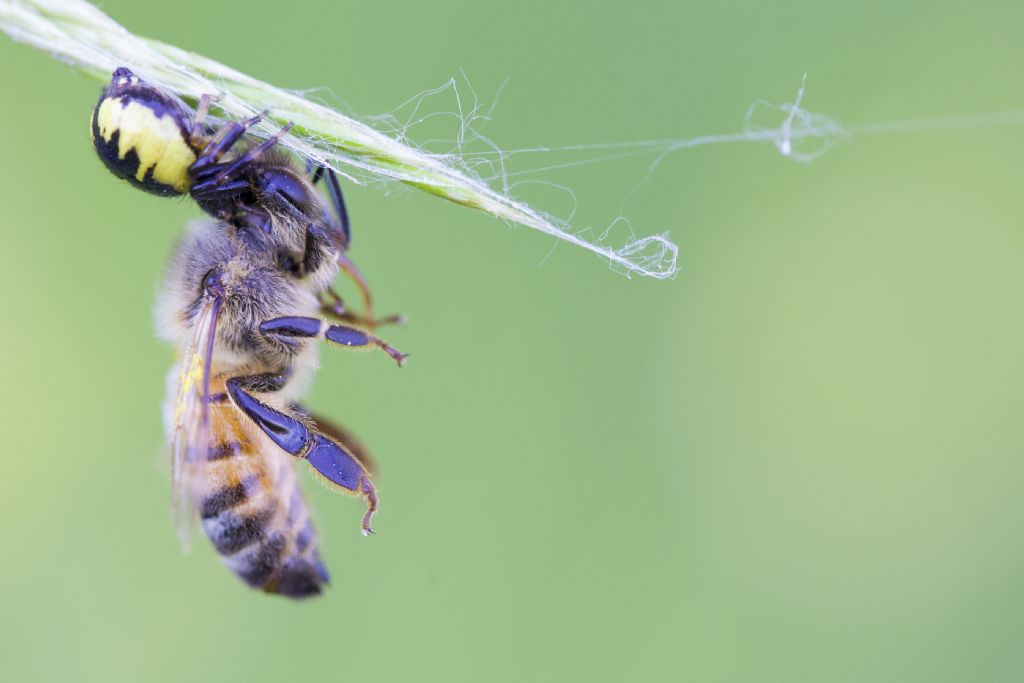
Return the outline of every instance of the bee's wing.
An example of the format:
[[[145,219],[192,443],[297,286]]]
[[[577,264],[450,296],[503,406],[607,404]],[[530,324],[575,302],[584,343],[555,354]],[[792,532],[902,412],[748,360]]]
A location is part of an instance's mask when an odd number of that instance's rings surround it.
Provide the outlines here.
[[[209,386],[211,375],[212,351],[221,299],[209,298],[203,305],[195,320],[191,336],[183,351],[178,378],[177,392],[172,415],[171,455],[172,461],[172,501],[171,516],[183,546],[189,548],[195,523],[197,504],[197,484],[201,479],[207,458],[210,439],[209,406]]]

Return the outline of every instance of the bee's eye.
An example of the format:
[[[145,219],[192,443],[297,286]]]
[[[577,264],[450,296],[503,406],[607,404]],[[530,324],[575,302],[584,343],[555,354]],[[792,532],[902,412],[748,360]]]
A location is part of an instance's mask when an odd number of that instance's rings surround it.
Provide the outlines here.
[[[268,194],[273,195],[289,204],[294,208],[301,211],[313,201],[304,182],[289,172],[274,170],[268,170],[261,173],[259,179],[259,186],[262,191]]]

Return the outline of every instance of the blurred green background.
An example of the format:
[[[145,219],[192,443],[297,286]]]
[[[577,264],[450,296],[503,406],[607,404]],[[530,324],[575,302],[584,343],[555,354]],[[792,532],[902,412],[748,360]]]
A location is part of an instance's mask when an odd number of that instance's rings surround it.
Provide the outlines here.
[[[0,188],[4,455],[0,491],[0,676],[4,681],[966,681],[1015,681],[1024,676],[1024,441],[1021,295],[1024,291],[1020,128],[997,127],[857,137],[808,166],[782,159],[769,144],[704,147],[673,155],[621,206],[651,159],[620,161],[522,177],[571,185],[579,197],[578,225],[603,225],[621,213],[643,234],[669,229],[681,248],[681,274],[673,281],[626,280],[590,254],[413,191],[347,186],[356,259],[370,280],[381,312],[403,311],[411,322],[387,338],[413,357],[401,372],[380,357],[327,352],[310,404],[360,433],[382,465],[376,537],[359,536],[360,503],[308,485],[334,584],[321,600],[298,605],[245,590],[204,542],[184,557],[168,521],[159,405],[171,352],[152,333],[151,306],[166,254],[196,209],[187,201],[160,200],[117,183],[93,157],[85,124],[101,84],[5,38],[0,39]],[[464,70],[483,101],[511,78],[485,134],[507,148],[734,133],[752,100],[791,101],[803,73],[809,74],[805,107],[852,123],[1022,109],[1021,6],[913,2],[848,4],[495,2],[230,4],[107,0],[102,8],[133,31],[203,53],[277,85],[319,91],[325,101],[366,115],[385,111]],[[520,193],[557,214],[572,208],[565,193],[525,184]],[[526,161],[535,168],[566,160],[541,154]]]

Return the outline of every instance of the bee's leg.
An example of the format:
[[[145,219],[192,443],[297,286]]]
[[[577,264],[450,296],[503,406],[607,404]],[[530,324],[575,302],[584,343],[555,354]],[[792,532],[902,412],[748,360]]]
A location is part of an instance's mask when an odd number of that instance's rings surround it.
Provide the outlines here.
[[[405,319],[404,315],[396,314],[371,320],[363,316],[347,310],[340,295],[331,288],[327,288],[324,293],[329,301],[321,302],[321,312],[338,320],[366,327],[373,329],[380,326],[391,325],[405,325]]]
[[[199,156],[189,169],[189,173],[192,178],[198,180],[204,175],[208,175],[211,171],[211,167],[215,166],[223,155],[242,137],[251,126],[259,122],[266,114],[266,110],[248,119],[239,122],[233,121],[226,124],[219,129],[207,143]]]
[[[287,345],[296,338],[317,338],[326,340],[333,345],[360,350],[378,349],[383,351],[400,365],[407,356],[380,339],[363,330],[353,327],[332,324],[317,318],[301,316],[287,316],[275,318],[264,322],[259,327],[261,333],[265,336]]]
[[[344,253],[339,251],[337,257],[337,261],[340,268],[355,284],[359,291],[363,302],[363,314],[368,319],[373,319],[372,306],[372,297],[367,282],[359,270],[355,265]]]
[[[331,290],[327,290],[333,302],[324,305],[322,310],[338,319],[363,325],[371,329],[378,325],[386,324],[403,323],[403,318],[399,315],[392,315],[378,320],[373,317],[370,293],[365,281],[352,262],[341,252],[324,227],[320,225],[309,224],[307,230],[303,268],[305,273],[315,272],[322,264],[325,258],[331,257],[336,258],[341,266],[353,279],[360,288],[364,304],[363,314],[359,315],[346,311],[340,296]]]
[[[367,282],[357,267],[345,254],[349,238],[349,226],[348,217],[340,187],[336,175],[331,168],[324,171],[324,167],[318,167],[313,176],[314,180],[326,173],[331,192],[344,240],[344,244],[338,244],[337,240],[329,238],[329,229],[325,226],[312,224],[307,226],[307,235],[305,252],[306,272],[311,272],[319,265],[326,251],[333,251],[339,267],[355,284],[359,290],[363,301],[364,319],[372,322],[372,297]]]
[[[367,471],[357,458],[342,445],[297,417],[270,407],[258,399],[249,392],[264,393],[280,390],[287,381],[287,375],[265,374],[233,377],[226,381],[227,392],[234,404],[281,449],[293,456],[305,459],[328,484],[355,494],[360,494],[367,500],[367,510],[363,518],[362,527],[364,534],[372,533],[370,521],[378,505],[376,491]]]
[[[323,264],[325,260],[331,257],[337,248],[325,227],[317,224],[309,224],[306,228],[306,236],[303,259],[303,273],[307,274],[317,271]]]
[[[313,422],[317,429],[339,443],[361,463],[371,475],[376,475],[379,469],[365,445],[349,431],[333,422],[311,412],[299,404],[292,404],[290,409]]]

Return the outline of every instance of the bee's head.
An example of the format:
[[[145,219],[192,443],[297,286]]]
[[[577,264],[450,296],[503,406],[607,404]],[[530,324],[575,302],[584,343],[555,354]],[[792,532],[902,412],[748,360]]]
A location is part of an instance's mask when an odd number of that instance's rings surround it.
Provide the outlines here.
[[[192,111],[180,98],[141,80],[127,68],[121,67],[114,71],[111,82],[104,91],[92,114],[90,125],[91,138],[100,158],[115,175],[146,191],[163,196],[179,195],[188,192],[191,184],[188,169],[198,157],[190,139]]]

